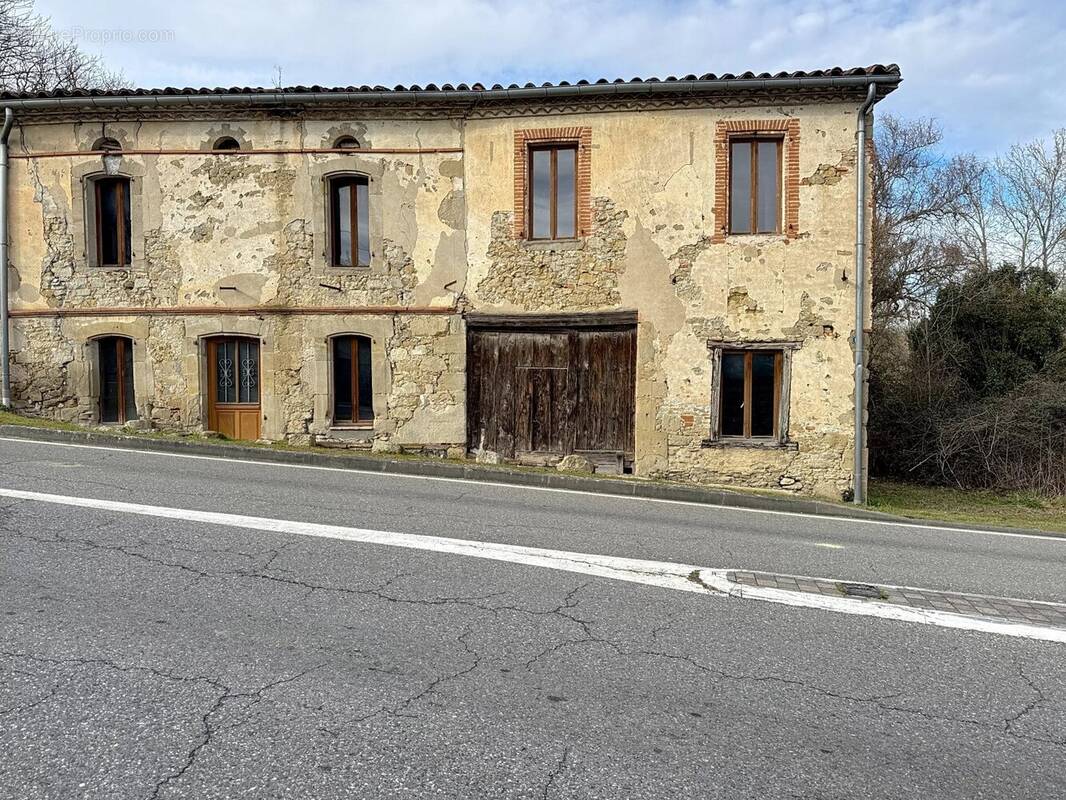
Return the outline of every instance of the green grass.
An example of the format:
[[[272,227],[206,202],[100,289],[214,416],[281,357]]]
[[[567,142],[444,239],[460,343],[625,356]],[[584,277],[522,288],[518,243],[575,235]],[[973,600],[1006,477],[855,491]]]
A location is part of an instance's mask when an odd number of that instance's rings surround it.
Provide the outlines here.
[[[875,479],[870,481],[868,496],[870,509],[901,516],[998,526],[1030,528],[1066,533],[1066,498],[1049,499],[1038,495],[1020,492],[1002,493],[987,491],[925,486]]]
[[[22,416],[0,408],[0,424],[17,425],[22,426],[75,431],[84,429],[79,426],[71,423],[39,418]]]

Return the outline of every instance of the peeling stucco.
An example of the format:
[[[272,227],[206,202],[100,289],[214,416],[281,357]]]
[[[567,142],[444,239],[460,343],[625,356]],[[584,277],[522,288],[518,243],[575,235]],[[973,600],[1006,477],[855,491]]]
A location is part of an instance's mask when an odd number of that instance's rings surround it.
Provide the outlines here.
[[[193,154],[125,155],[121,166],[139,192],[133,264],[123,270],[89,267],[85,250],[84,179],[102,166],[92,155],[12,161],[12,286],[14,308],[321,306],[451,308],[500,313],[633,310],[637,311],[636,468],[639,475],[839,496],[850,481],[854,242],[855,102],[790,106],[567,113],[467,119],[383,118],[351,120],[228,116],[226,120],[166,119],[21,125],[17,141],[20,152],[85,150],[103,134],[117,139],[125,149],[189,150]],[[260,338],[263,356],[263,436],[269,438],[444,451],[465,442],[465,328],[456,314],[195,315],[14,320],[14,386],[21,409],[51,417],[89,423],[96,421],[92,337],[112,332],[134,338],[140,416],[163,430],[196,430],[204,426],[203,337],[230,331]],[[800,186],[797,236],[716,236],[724,221],[715,218],[713,137],[718,121],[796,117],[801,123]],[[515,237],[513,141],[516,129],[591,127],[592,226],[587,238],[536,244]],[[707,447],[713,382],[707,341],[788,341],[793,343],[789,449]],[[368,176],[372,200],[372,264],[354,270],[331,267],[325,237],[325,177],[340,170]],[[365,335],[373,341],[375,423],[365,431],[331,429],[329,337],[342,333]],[[216,155],[201,152],[223,134],[236,137],[243,148],[277,149],[271,154]],[[296,153],[299,147],[329,149],[342,135],[356,138],[361,148],[345,153]]]

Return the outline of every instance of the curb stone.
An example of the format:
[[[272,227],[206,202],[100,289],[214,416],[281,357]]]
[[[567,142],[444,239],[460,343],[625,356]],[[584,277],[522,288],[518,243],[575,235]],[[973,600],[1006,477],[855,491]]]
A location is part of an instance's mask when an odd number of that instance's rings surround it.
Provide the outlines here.
[[[392,459],[386,457],[274,449],[179,438],[151,438],[96,431],[75,431],[0,423],[0,436],[31,441],[87,444],[139,451],[208,456],[246,461],[309,466],[388,474],[473,480],[507,485],[557,489],[630,497],[687,502],[691,503],[849,519],[882,521],[906,526],[1022,533],[1062,539],[1066,535],[1047,531],[907,518],[861,508],[812,499],[751,495],[724,489],[655,482],[638,479],[596,478],[554,473],[531,472],[513,468],[430,460]]]

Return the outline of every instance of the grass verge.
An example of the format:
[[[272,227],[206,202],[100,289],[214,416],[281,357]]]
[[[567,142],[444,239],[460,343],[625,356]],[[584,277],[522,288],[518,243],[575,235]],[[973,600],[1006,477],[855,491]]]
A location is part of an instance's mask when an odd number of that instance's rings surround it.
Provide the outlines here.
[[[1030,528],[1066,533],[1066,498],[1049,499],[1038,495],[1019,492],[1003,493],[917,485],[892,481],[875,479],[870,481],[868,495],[869,507],[874,510],[901,516],[997,526]]]

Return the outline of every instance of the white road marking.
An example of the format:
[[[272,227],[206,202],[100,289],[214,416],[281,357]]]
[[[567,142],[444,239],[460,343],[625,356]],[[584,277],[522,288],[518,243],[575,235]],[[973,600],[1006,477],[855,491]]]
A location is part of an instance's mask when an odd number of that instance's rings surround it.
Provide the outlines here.
[[[941,526],[920,521],[896,521],[847,517],[819,514],[751,508],[699,502],[645,497],[571,489],[513,484],[467,478],[416,475],[351,468],[298,464],[180,453],[64,442],[54,442],[14,437],[0,437],[0,441],[106,451],[128,454],[224,462],[229,465],[247,465],[368,475],[380,478],[447,482],[507,489],[548,492],[645,502],[718,509],[735,513],[776,515],[851,524],[891,526],[904,529],[945,531],[957,533],[1015,538],[1036,539],[1041,541],[1066,543],[1066,535],[1049,534],[1045,535],[992,530]]]
[[[676,563],[618,557],[497,543],[385,531],[125,502],[0,488],[0,496],[13,499],[211,524],[244,529],[327,538],[458,555],[553,569],[681,591],[717,594],[789,605],[1033,639],[1066,643],[1066,630],[898,606],[736,584],[726,580],[726,569],[712,569]]]
[[[734,597],[864,616],[945,627],[1062,643],[1066,643],[1066,630],[1019,623],[987,617],[977,617],[931,609],[922,609],[882,602],[866,601],[765,587],[755,587],[731,582],[725,577],[726,570],[700,570],[700,578],[711,589]]]

